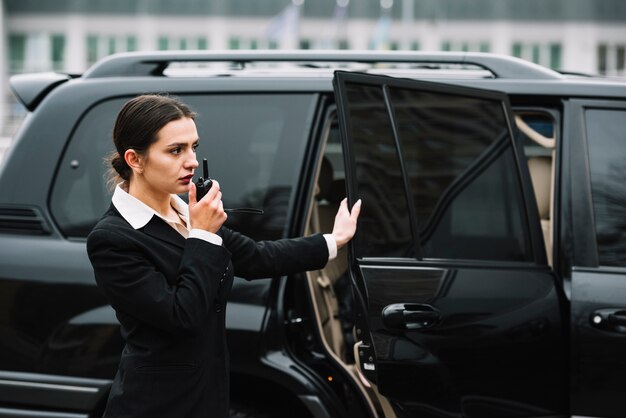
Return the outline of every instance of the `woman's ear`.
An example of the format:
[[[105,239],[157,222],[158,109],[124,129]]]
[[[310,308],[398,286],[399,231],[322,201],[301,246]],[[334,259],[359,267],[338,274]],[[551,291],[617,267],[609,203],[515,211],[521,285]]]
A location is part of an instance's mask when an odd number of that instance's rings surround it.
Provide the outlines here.
[[[144,162],[142,156],[132,149],[127,149],[124,154],[124,158],[127,164],[133,171],[135,173],[141,174],[143,171],[143,166]]]

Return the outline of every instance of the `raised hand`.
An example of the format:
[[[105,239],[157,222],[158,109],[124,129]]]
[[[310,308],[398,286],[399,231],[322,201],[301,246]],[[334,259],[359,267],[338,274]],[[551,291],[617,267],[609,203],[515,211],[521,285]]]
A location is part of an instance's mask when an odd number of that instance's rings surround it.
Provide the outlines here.
[[[344,198],[341,203],[336,215],[332,233],[337,243],[337,248],[340,248],[347,244],[352,238],[356,231],[357,221],[361,207],[361,200],[359,199],[353,206],[351,211],[348,210],[347,202],[347,198]]]

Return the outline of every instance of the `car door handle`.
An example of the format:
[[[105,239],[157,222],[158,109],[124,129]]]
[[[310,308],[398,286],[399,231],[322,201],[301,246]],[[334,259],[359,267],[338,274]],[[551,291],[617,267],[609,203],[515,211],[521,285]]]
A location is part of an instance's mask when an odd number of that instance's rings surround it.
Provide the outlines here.
[[[388,329],[395,330],[413,330],[429,328],[437,324],[441,320],[441,315],[439,311],[431,305],[410,303],[398,303],[386,306],[382,311],[382,322]]]
[[[600,329],[623,333],[626,333],[626,308],[608,308],[594,311],[591,316],[590,321],[593,327]]]

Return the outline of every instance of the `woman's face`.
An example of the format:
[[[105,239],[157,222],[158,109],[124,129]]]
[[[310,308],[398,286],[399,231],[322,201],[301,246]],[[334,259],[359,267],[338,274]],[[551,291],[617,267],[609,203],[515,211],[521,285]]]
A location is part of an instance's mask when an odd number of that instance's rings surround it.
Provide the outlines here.
[[[185,117],[169,122],[157,133],[157,140],[148,149],[143,166],[143,176],[147,185],[156,192],[171,194],[181,194],[187,192],[195,169],[198,165],[196,157],[196,149],[198,145],[198,135],[195,123],[191,118]]]

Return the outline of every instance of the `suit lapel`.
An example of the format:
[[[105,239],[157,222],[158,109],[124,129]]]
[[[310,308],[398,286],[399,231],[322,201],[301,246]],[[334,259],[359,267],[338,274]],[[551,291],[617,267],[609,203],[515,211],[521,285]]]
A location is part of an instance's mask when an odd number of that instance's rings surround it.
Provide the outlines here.
[[[182,248],[184,248],[186,239],[164,221],[157,216],[153,216],[151,220],[142,228],[145,233],[154,237]]]

